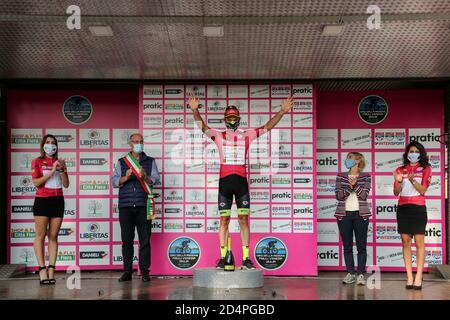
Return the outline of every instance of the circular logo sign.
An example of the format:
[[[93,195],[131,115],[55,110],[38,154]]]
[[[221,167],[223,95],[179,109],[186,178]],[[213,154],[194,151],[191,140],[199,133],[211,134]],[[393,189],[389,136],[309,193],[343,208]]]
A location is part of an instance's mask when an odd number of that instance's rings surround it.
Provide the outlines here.
[[[362,99],[359,104],[358,109],[358,115],[365,123],[370,124],[377,124],[383,121],[387,117],[388,111],[388,106],[386,102],[382,97],[374,95],[370,95]]]
[[[193,239],[189,237],[180,237],[173,240],[170,244],[167,251],[168,259],[171,264],[176,268],[182,270],[187,270],[193,268],[197,264],[200,259],[201,253],[200,247],[197,242]]]
[[[278,238],[272,237],[268,237],[260,240],[255,247],[254,251],[256,260],[260,266],[264,269],[269,270],[274,270],[278,269],[282,267],[286,261],[288,256],[288,251],[286,246],[283,241]]]
[[[85,97],[76,95],[70,97],[64,102],[62,111],[64,116],[66,120],[72,124],[78,125],[86,123],[91,117],[93,112],[93,108],[91,102]]]

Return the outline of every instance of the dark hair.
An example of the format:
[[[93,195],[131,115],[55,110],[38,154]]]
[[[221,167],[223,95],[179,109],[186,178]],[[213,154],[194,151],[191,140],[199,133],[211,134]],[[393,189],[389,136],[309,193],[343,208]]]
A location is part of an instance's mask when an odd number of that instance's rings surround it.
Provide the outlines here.
[[[46,134],[41,140],[40,145],[40,157],[38,157],[42,159],[45,158],[45,152],[43,149],[43,147],[48,137],[54,139],[56,147],[58,147],[58,143],[56,138],[55,136],[50,134]],[[55,154],[52,156],[56,159],[58,159],[58,149],[57,149]]]
[[[406,146],[405,151],[403,155],[403,164],[406,165],[410,163],[408,159],[408,153],[411,147],[415,147],[419,150],[420,154],[419,162],[422,167],[430,166],[429,165],[429,159],[426,151],[424,146],[420,143],[415,141],[412,141]]]

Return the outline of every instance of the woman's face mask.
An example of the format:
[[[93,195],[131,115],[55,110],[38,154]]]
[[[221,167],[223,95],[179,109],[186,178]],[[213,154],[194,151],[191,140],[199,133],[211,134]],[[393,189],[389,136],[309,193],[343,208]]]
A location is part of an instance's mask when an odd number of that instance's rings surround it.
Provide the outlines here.
[[[53,144],[44,144],[43,149],[46,154],[50,156],[52,156],[56,153],[57,149],[57,146]]]
[[[353,159],[346,159],[344,163],[347,169],[350,169],[356,165],[356,161]]]
[[[409,152],[407,157],[410,162],[410,163],[414,164],[418,162],[420,159],[420,153]]]

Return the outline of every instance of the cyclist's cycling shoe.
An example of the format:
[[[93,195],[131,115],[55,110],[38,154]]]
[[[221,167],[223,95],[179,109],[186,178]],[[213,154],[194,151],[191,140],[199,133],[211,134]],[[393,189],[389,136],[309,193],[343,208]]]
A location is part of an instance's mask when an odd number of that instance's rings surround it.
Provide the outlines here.
[[[256,268],[253,263],[250,259],[251,258],[248,258],[243,261],[241,269],[248,270],[252,269],[256,269]]]
[[[216,269],[224,269],[225,265],[225,260],[226,259],[223,258],[219,259],[219,260],[216,266]]]

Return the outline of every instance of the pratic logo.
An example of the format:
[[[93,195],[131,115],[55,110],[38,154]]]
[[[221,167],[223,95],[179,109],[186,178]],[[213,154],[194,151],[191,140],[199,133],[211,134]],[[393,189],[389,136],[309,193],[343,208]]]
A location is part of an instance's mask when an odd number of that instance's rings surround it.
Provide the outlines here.
[[[375,210],[376,208],[376,215],[395,214],[397,211],[398,207],[396,203],[391,204],[393,205],[388,205],[383,203],[383,204],[378,205],[377,203]]]
[[[292,195],[291,190],[273,190],[272,197],[272,201],[282,202],[285,201],[290,202],[291,198],[292,200]]]
[[[334,246],[318,246],[318,250],[317,254],[318,264],[320,266],[339,266],[339,248]]]
[[[106,258],[109,254],[108,252],[104,251],[80,251],[80,259],[85,259],[89,260],[96,259],[102,259]]]
[[[311,205],[295,205],[293,211],[293,216],[296,218],[312,218],[313,216],[313,206]]]
[[[152,101],[145,101],[143,105],[144,113],[149,113],[158,112],[158,113],[162,112],[162,101],[160,100],[156,100]],[[181,108],[182,112],[183,110],[183,105]]]
[[[109,235],[109,228],[105,228],[108,224],[107,223],[103,224],[97,223],[87,223],[89,224],[85,224],[85,229],[86,231],[79,233],[79,237],[81,241],[91,241],[89,242],[96,241],[109,241],[110,236]]]
[[[17,177],[14,177],[12,183],[11,191],[12,195],[24,195],[30,193],[34,194],[35,192],[36,194],[37,189],[33,184],[32,179],[28,176],[21,176]]]
[[[316,162],[317,166],[322,167],[326,167],[337,166],[338,164],[337,153],[329,154],[331,153],[317,153],[317,157]]]
[[[313,90],[312,85],[293,85],[292,96],[298,98],[312,98],[313,96]]]
[[[165,127],[176,128],[183,127],[184,125],[184,117],[183,115],[177,116],[170,116],[166,115],[164,122]]]
[[[440,228],[440,226],[428,226],[426,230],[425,231],[425,236],[427,237],[434,238],[438,238],[438,239],[442,238],[442,231]],[[437,225],[436,223],[435,225]]]
[[[410,129],[410,134],[409,138],[410,142],[431,143],[435,142],[439,144],[440,142],[440,135],[434,132],[430,132],[426,134],[415,134],[413,133],[413,129]]]
[[[110,143],[110,142],[108,137],[103,138],[102,135],[101,131],[96,129],[90,129],[87,133],[87,138],[89,139],[85,139],[81,138],[79,142],[80,142],[80,147],[92,147],[90,148],[96,147],[105,148],[109,147]]]
[[[162,221],[160,220],[152,220],[151,224],[152,226],[152,232],[154,232],[161,233],[162,231]]]
[[[270,182],[270,180],[268,176],[257,176],[255,177],[251,177],[250,180],[250,185],[253,186],[269,186]]]

